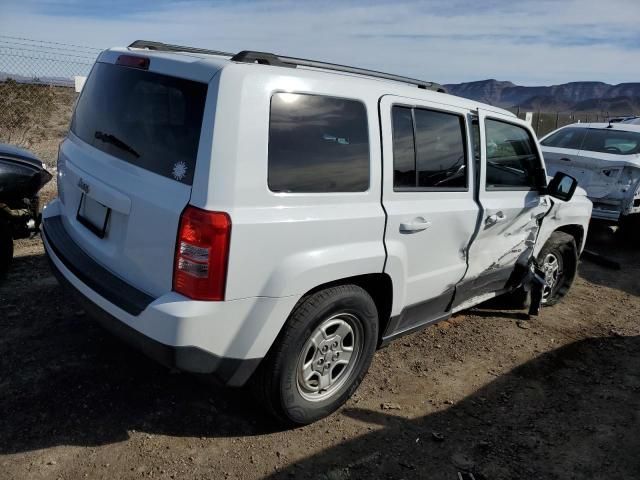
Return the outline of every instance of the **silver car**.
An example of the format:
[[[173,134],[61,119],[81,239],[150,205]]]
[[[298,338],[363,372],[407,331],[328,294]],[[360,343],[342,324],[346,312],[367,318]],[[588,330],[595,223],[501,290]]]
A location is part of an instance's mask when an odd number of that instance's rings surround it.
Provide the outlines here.
[[[577,179],[579,186],[585,189],[593,204],[592,218],[614,222],[626,227],[636,236],[640,237],[640,125],[629,123],[578,123],[563,127],[549,134],[541,139],[542,150],[549,176],[559,171],[566,173]]]

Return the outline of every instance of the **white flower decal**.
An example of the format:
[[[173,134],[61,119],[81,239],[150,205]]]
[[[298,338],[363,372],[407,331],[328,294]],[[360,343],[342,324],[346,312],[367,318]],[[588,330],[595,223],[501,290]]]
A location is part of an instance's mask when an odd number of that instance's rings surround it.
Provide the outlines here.
[[[187,171],[187,167],[184,161],[179,161],[174,164],[172,172],[173,177],[177,180],[181,180],[185,178]]]

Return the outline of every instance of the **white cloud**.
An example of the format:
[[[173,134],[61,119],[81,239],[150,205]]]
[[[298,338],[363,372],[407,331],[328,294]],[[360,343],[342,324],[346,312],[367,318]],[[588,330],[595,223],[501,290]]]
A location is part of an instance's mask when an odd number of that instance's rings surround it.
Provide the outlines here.
[[[560,1],[544,0],[525,2],[494,0],[479,2],[405,1],[374,2],[370,4],[342,2],[286,2],[271,0],[262,2],[205,4],[198,2],[183,2],[155,7],[152,2],[148,11],[136,11],[114,15],[105,4],[104,15],[97,15],[94,8],[84,16],[80,5],[77,15],[69,15],[74,3],[65,2],[60,15],[54,15],[57,3],[27,3],[5,5],[0,20],[2,34],[103,47],[127,44],[139,38],[206,47],[234,52],[245,49],[261,50],[355,65],[447,83],[492,78],[508,80],[523,84],[548,84],[582,80],[600,80],[612,83],[640,81],[640,36],[637,22],[640,17],[640,2],[633,0],[578,0]]]

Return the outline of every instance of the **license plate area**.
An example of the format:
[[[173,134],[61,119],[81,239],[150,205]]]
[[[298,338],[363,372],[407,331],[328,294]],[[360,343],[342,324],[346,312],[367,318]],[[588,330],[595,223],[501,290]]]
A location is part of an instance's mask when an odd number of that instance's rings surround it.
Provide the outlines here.
[[[76,217],[79,223],[86,227],[87,229],[100,238],[104,238],[105,236],[111,212],[111,209],[105,206],[83,193],[79,203]]]

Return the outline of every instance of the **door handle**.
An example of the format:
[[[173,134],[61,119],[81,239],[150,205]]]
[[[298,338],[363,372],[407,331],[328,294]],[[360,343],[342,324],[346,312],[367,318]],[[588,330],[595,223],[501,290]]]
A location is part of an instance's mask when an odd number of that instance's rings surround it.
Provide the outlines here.
[[[487,225],[492,225],[505,221],[507,218],[502,211],[499,211],[494,214],[487,217],[485,221],[486,226]]]
[[[569,162],[571,161],[571,159],[564,157],[559,159],[562,161]]]
[[[431,226],[431,222],[427,221],[419,216],[409,223],[400,223],[399,229],[401,233],[412,233],[419,232],[425,230]]]

